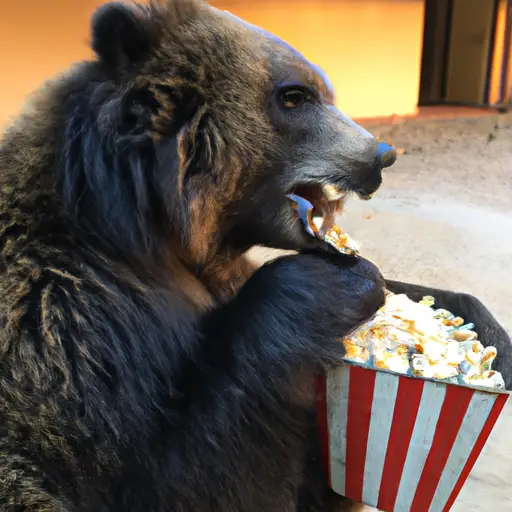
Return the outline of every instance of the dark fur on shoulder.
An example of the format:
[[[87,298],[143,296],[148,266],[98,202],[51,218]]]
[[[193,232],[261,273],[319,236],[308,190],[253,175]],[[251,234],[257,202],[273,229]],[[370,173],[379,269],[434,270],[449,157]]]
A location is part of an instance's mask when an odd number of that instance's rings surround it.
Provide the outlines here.
[[[106,4],[93,17],[92,44],[98,59],[79,64],[41,89],[2,138],[0,156],[0,509],[50,511],[220,511],[227,512],[321,510],[326,479],[316,454],[313,381],[316,375],[342,358],[340,338],[372,315],[383,301],[383,280],[373,264],[316,251],[313,239],[305,235],[284,195],[298,186],[330,184],[363,194],[374,192],[381,182],[376,140],[334,109],[332,91],[316,68],[280,40],[197,0],[142,5]],[[243,254],[255,244],[300,250],[302,254],[279,259],[255,272]]]

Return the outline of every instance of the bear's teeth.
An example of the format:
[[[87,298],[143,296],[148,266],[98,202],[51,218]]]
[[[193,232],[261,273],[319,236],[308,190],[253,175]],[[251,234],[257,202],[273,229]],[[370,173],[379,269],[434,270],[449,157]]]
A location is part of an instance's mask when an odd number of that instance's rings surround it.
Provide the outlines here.
[[[334,185],[330,184],[326,184],[322,185],[322,191],[324,195],[327,199],[329,201],[337,201],[343,198],[346,194],[346,192],[342,190],[338,187]]]
[[[318,231],[320,231],[321,228],[324,222],[324,218],[319,216],[313,216],[312,219],[312,221]]]

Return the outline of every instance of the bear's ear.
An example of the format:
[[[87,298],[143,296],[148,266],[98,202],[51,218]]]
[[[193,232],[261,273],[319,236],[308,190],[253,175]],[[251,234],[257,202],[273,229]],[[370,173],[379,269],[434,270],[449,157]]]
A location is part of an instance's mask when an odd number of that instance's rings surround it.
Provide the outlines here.
[[[100,59],[112,67],[116,67],[126,64],[142,61],[150,52],[154,39],[154,35],[147,12],[140,6],[129,6],[120,2],[111,2],[103,5],[97,9],[92,18],[91,26],[92,32],[92,47]]]

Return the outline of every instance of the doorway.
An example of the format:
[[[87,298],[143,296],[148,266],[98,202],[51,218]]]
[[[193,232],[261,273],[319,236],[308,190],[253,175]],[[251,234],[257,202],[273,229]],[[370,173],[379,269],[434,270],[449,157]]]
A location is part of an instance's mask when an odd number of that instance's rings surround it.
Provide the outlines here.
[[[507,80],[510,45],[510,2],[506,0],[426,0],[419,100],[419,106],[445,105],[488,106],[497,103],[491,92],[491,87],[498,87],[492,82]],[[503,23],[497,23],[500,8],[506,19]],[[501,45],[499,49],[503,58],[496,58],[497,42]],[[497,38],[496,29],[500,31]],[[502,93],[501,104],[504,98]]]

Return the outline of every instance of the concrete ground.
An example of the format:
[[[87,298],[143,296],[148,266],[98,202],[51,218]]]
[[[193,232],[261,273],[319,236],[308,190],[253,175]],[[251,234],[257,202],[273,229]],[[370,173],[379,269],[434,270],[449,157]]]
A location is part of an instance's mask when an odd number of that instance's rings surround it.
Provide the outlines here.
[[[355,199],[349,203],[340,223],[361,245],[364,255],[378,264],[386,277],[435,287],[468,292],[480,298],[511,333],[512,325],[512,116],[491,115],[486,117],[451,120],[410,120],[393,124],[368,126],[373,133],[406,151],[395,165],[386,172],[383,187],[371,202],[362,202]],[[512,510],[512,441],[508,431],[512,429],[512,404],[509,403],[453,509],[454,512],[479,511],[503,512]],[[255,249],[251,254],[255,260],[262,261],[279,253],[265,249]],[[356,506],[353,510],[373,510]]]

